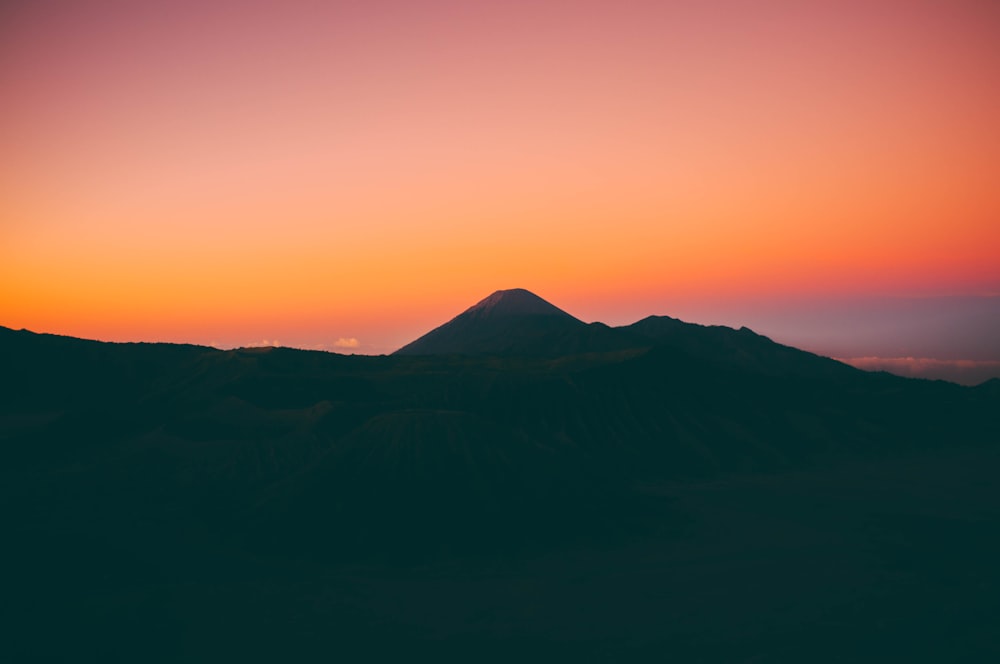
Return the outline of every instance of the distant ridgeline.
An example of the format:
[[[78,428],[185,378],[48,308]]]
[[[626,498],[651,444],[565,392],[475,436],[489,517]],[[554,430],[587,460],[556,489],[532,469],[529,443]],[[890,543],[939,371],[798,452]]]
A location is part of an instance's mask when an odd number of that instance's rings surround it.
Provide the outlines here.
[[[324,545],[345,553],[391,539],[435,533],[435,541],[490,542],[511,531],[548,537],[601,523],[619,523],[636,509],[633,489],[641,483],[794,468],[904,454],[931,447],[993,444],[1000,441],[1000,380],[972,388],[860,371],[838,362],[776,343],[747,329],[699,326],[667,317],[649,317],[626,327],[586,324],[524,289],[499,291],[390,356],[364,357],[276,348],[221,350],[187,345],[102,343],[0,328],[0,439],[5,449],[4,481],[10,488],[58,505],[98,528],[112,528],[138,517],[166,528],[207,522],[263,541]]]

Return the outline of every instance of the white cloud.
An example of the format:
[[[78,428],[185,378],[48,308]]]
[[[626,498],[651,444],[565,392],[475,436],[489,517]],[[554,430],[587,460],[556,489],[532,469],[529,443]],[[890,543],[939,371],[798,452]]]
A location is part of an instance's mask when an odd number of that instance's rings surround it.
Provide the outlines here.
[[[249,348],[258,347],[277,347],[281,344],[278,340],[274,340],[262,339],[262,340],[245,344],[245,347]]]
[[[336,340],[333,344],[334,348],[349,349],[355,349],[360,347],[360,343],[358,339],[354,338],[347,338],[341,337]]]

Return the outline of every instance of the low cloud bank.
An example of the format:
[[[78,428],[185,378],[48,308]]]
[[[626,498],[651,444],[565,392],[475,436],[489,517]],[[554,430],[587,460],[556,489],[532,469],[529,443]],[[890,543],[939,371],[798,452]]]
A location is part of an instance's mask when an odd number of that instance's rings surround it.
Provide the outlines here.
[[[264,339],[259,341],[251,342],[244,344],[244,347],[250,348],[265,347],[279,347],[281,343],[277,340],[272,340]]]
[[[944,360],[933,358],[895,357],[858,357],[854,358],[836,358],[857,368],[869,371],[883,371],[907,377],[946,380],[967,385],[975,385],[995,377],[1000,377],[1000,360]]]

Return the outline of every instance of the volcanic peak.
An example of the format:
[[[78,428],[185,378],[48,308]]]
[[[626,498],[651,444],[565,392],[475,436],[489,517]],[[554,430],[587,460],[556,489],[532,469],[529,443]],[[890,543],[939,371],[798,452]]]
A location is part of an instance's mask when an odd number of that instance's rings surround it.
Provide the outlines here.
[[[539,315],[564,317],[574,319],[574,317],[531,292],[522,288],[498,290],[465,311],[463,315],[478,318],[509,316],[535,316]]]

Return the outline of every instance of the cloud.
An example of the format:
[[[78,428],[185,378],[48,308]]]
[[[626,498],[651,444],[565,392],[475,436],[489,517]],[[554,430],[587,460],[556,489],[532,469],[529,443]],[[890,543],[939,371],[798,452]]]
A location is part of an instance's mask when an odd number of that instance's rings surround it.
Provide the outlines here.
[[[354,338],[347,338],[341,337],[334,342],[333,345],[335,348],[346,349],[355,349],[360,347],[360,343],[358,339]]]
[[[274,340],[262,339],[262,340],[245,344],[245,347],[249,348],[260,347],[276,347],[280,346],[280,342],[278,340]]]
[[[974,385],[994,377],[1000,377],[1000,360],[945,360],[934,358],[908,357],[886,357],[868,356],[866,357],[842,358],[838,359],[857,368],[869,371],[884,371],[907,377],[947,380],[968,385]]]

